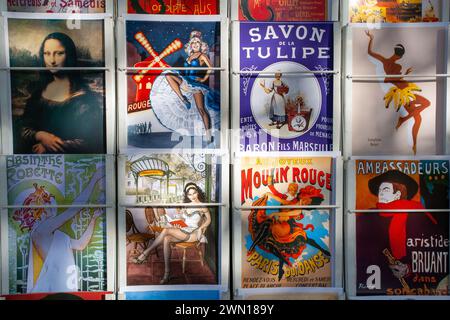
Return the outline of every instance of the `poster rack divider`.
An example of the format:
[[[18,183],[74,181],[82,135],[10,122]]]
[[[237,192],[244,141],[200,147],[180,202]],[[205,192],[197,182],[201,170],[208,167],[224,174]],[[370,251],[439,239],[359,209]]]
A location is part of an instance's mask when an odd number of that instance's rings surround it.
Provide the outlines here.
[[[226,71],[227,69],[223,67],[153,67],[147,68],[127,67],[125,68],[118,68],[118,70],[122,72],[127,71],[143,71],[150,70],[148,71],[155,70],[184,70],[194,70],[199,71],[197,70],[204,71],[202,70],[210,71],[208,70],[221,71]]]
[[[118,17],[118,19],[133,21],[142,21],[165,22],[218,22],[224,19],[228,20],[227,16],[217,15],[172,15],[150,14],[123,14]]]
[[[234,206],[234,209],[238,210],[242,210],[263,209],[307,209],[311,210],[318,209],[328,210],[341,208],[340,206],[336,205],[326,205],[318,206],[298,205],[284,205],[280,206]]]
[[[325,74],[331,74],[333,75],[338,74],[341,72],[338,70],[330,70],[316,71],[310,70],[308,71],[304,71],[290,72],[288,71],[284,72],[282,71],[283,76],[286,75],[309,75],[320,74],[318,75]],[[251,74],[259,75],[275,76],[276,72],[272,72],[252,71],[232,71],[232,74],[237,75],[242,75],[240,74],[249,75],[253,75]]]
[[[265,152],[251,151],[245,152],[247,151],[238,151],[234,152],[232,161],[238,158],[254,157],[275,158],[293,158],[291,157],[304,158],[317,157],[322,158],[326,157],[335,158],[340,158],[341,156],[340,151],[271,151]],[[240,130],[237,127],[236,130]]]
[[[214,284],[210,285],[190,285],[187,289],[186,284],[182,284],[178,285],[149,285],[129,286],[125,286],[121,287],[118,294],[130,292],[141,292],[164,291],[207,291],[214,290],[224,292],[228,291],[229,289],[227,286]]]
[[[450,74],[433,74],[427,75],[429,74],[415,75],[391,75],[387,74],[389,75],[347,75],[346,78],[349,79],[357,80],[372,79],[378,79],[383,80],[386,78],[414,78],[412,79],[421,78],[446,78],[450,77]]]
[[[7,18],[24,19],[35,19],[58,20],[94,20],[113,19],[113,15],[110,13],[94,13],[96,14],[88,13],[36,13],[14,12],[3,12],[3,16]]]
[[[41,71],[56,70],[77,71],[110,71],[114,69],[107,67],[62,67],[58,68],[42,67],[3,67],[5,68],[0,68],[0,70],[5,71]]]
[[[151,207],[187,207],[191,208],[212,207],[224,207],[228,205],[224,203],[203,203],[199,204],[181,203],[152,203],[144,204],[146,203],[139,204],[135,204],[137,203],[131,204],[122,203],[121,202],[120,207],[126,208],[130,208]]]
[[[238,288],[237,291],[238,293],[242,293],[246,295],[254,294],[281,293],[332,293],[330,292],[337,293],[343,293],[343,288],[339,287],[329,286],[331,287],[294,287],[272,288]]]
[[[10,205],[2,206],[1,209],[15,209],[28,208],[33,209],[44,208],[42,209],[49,208],[49,209],[56,208],[107,208],[114,208],[114,206],[113,205],[101,204],[74,204],[70,205],[27,205],[29,206],[23,205]]]
[[[132,155],[145,155],[166,154],[205,154],[216,155],[220,157],[224,157],[228,156],[228,149],[224,149],[224,147],[220,148],[211,148],[207,149],[193,148],[184,148],[180,148],[166,149],[158,149],[144,148],[140,149],[132,148],[122,148],[120,153],[116,154],[118,158],[125,158]],[[226,130],[230,130],[227,127]],[[224,128],[220,130],[225,130]]]
[[[347,210],[347,212],[351,214],[360,213],[395,213],[393,214],[411,213],[450,213],[450,209],[370,209],[364,210]]]

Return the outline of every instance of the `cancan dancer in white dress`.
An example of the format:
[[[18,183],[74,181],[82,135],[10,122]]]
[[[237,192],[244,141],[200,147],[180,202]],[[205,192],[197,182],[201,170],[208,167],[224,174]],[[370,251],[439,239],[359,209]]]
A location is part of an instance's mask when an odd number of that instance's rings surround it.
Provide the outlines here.
[[[159,245],[163,244],[165,270],[163,278],[160,282],[162,284],[167,284],[170,280],[170,265],[171,243],[186,242],[194,242],[198,241],[203,242],[207,242],[205,235],[204,235],[207,228],[211,222],[211,216],[208,208],[200,208],[184,208],[178,218],[184,219],[184,223],[188,226],[182,227],[174,227],[164,228],[163,230],[154,241],[151,246],[146,249],[141,255],[136,258],[132,259],[132,263],[141,264],[145,262],[147,257],[152,250],[156,249]],[[195,183],[188,183],[184,189],[184,202],[196,204],[204,203],[206,200],[204,193]]]
[[[173,70],[163,72],[155,81],[150,96],[154,112],[161,124],[170,129],[175,130],[181,129],[195,136],[204,135],[206,143],[212,142],[213,138],[212,129],[220,129],[220,98],[218,93],[210,88],[207,84],[212,70],[203,71],[190,69],[182,74]],[[188,68],[209,67],[213,66],[208,56],[209,48],[207,44],[202,40],[200,31],[192,31],[189,42],[185,45],[185,50],[188,56],[184,63],[184,67]],[[202,126],[198,125],[199,119]],[[192,108],[192,104],[195,104],[195,108]]]

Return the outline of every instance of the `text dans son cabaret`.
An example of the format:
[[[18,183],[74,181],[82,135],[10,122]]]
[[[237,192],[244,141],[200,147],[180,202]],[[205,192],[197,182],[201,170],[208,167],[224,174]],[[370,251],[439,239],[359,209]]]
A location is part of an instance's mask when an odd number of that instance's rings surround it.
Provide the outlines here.
[[[259,27],[249,28],[249,34],[251,43],[257,43],[266,40],[274,40],[278,41],[278,46],[274,48],[273,43],[268,43],[263,46],[245,46],[241,47],[244,52],[245,59],[254,59],[256,54],[258,58],[265,59],[275,57],[278,59],[298,59],[296,58],[306,59],[314,56],[318,59],[328,59],[331,57],[330,52],[331,48],[327,46],[317,47],[309,47],[302,45],[298,45],[295,40],[315,42],[320,43],[323,41],[326,30],[315,27],[309,27],[302,25],[298,26],[292,25],[279,25],[275,26],[269,25],[263,30]]]
[[[59,0],[59,8],[69,8],[73,7],[84,8],[105,8],[105,0]],[[47,7],[46,1],[42,0],[8,0],[8,6],[17,6],[40,7]]]
[[[327,190],[331,190],[331,174],[323,171],[312,168],[291,167],[287,166],[285,167],[281,167],[277,169],[268,169],[260,171],[254,171],[253,168],[241,171],[241,183],[242,187],[241,192],[241,202],[244,203],[246,199],[253,199],[253,188],[259,189],[262,186],[267,186],[269,183],[269,176],[273,176],[273,183],[299,183],[308,184],[314,186],[318,185],[321,188],[325,187]]]

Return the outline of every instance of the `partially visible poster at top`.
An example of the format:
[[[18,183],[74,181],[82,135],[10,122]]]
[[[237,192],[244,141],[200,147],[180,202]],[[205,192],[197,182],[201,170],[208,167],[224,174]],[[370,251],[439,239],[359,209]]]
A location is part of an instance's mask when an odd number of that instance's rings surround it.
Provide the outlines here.
[[[173,15],[215,15],[220,13],[220,0],[127,0],[127,12],[133,14],[150,14]]]
[[[107,0],[30,0],[7,0],[7,7],[8,11],[18,12],[41,13],[105,13],[107,4]]]
[[[288,1],[268,0],[264,1],[256,0],[239,0],[239,20],[260,21],[327,21],[328,5],[328,0],[300,0]]]
[[[374,0],[349,0],[349,18],[351,23],[373,23],[386,22],[390,23],[407,22],[437,22],[440,20],[441,10],[441,0],[387,0],[380,1]]]

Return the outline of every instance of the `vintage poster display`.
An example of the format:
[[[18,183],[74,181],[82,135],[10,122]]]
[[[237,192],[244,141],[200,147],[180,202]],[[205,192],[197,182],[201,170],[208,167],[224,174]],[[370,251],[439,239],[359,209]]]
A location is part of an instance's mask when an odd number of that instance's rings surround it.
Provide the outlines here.
[[[14,12],[45,13],[105,13],[108,1],[112,0],[34,0],[30,1],[18,0],[6,0],[7,4],[7,10]]]
[[[239,6],[238,13],[240,21],[250,20],[248,21],[324,21],[328,20],[329,2],[328,0],[302,0],[286,1],[270,0],[266,1],[250,0],[239,0],[238,3]]]
[[[449,160],[383,160],[354,160],[355,194],[355,209],[360,210],[367,210],[367,212],[356,213],[356,295],[402,296],[448,295],[449,275],[449,219],[448,212],[428,212],[425,210],[449,210]],[[422,212],[404,212],[400,210],[422,210]],[[385,210],[381,212],[369,212],[372,210]]]
[[[221,200],[220,192],[221,180],[221,159],[219,156],[210,154],[179,153],[172,153],[168,154],[155,154],[147,155],[141,154],[129,155],[124,161],[123,173],[125,174],[125,183],[123,203],[132,204],[140,204],[183,203],[187,201],[185,194],[185,188],[192,184],[196,185],[201,190],[205,197],[202,202],[211,203],[219,203]]]
[[[213,285],[219,283],[218,273],[219,267],[218,262],[219,248],[218,243],[220,212],[219,207],[202,207],[198,205],[206,201],[204,191],[198,186],[192,183],[187,184],[183,192],[185,197],[183,203],[196,204],[196,207],[161,207],[127,208],[126,213],[126,286],[176,285]]]
[[[80,29],[70,28],[68,20],[8,19],[9,57],[10,66],[27,68],[42,67],[47,69],[34,71],[24,70],[11,70],[11,117],[13,132],[13,153],[34,154],[54,153],[97,154],[106,152],[105,89],[105,71],[95,71],[63,70],[55,68],[100,67],[105,66],[104,35],[104,22],[100,20],[84,20],[80,22]]]
[[[127,12],[130,14],[150,14],[173,15],[215,15],[220,14],[220,2],[225,0],[127,0]]]
[[[240,128],[240,152],[275,151],[333,151],[333,94],[334,42],[333,23],[270,23],[240,22],[238,34],[240,46],[237,59],[240,70],[239,102],[240,110],[239,124]]]
[[[439,154],[444,142],[443,124],[445,104],[445,82],[440,78],[421,78],[420,75],[430,75],[446,73],[447,58],[444,54],[447,41],[447,26],[417,25],[398,24],[370,30],[363,26],[351,28],[352,50],[351,120],[352,128],[351,143],[353,155],[387,155],[391,154],[406,155]],[[403,75],[419,76],[417,77],[400,77]],[[380,76],[375,78],[364,78],[367,76]]]
[[[8,204],[18,207],[8,211],[8,242],[9,294],[45,293],[52,292],[106,291],[106,209],[102,207],[90,208],[90,205],[106,205],[105,164],[105,156],[67,155],[18,155],[6,157]],[[57,207],[64,204],[67,207]],[[77,205],[72,207],[66,205]]]
[[[221,24],[217,21],[191,22],[165,21],[126,21],[126,44],[127,66],[134,68],[173,68],[169,70],[140,70],[127,74],[127,112],[126,116],[127,134],[127,147],[132,148],[154,148],[158,149],[187,148],[219,148],[221,143],[220,138],[221,113],[220,72],[208,68],[221,67]]]
[[[334,254],[332,248],[333,231],[332,227],[332,211],[326,209],[314,208],[310,210],[297,208],[283,208],[283,206],[317,206],[333,204],[334,186],[333,159],[329,157],[306,157],[302,158],[278,157],[269,158],[257,157],[243,157],[238,161],[241,181],[241,242],[241,288],[314,287],[332,287],[332,261]],[[279,206],[273,209],[245,209],[246,206]]]
[[[408,22],[406,23],[423,22],[436,22],[440,21],[442,9],[442,0],[411,0],[407,1],[401,0],[349,0],[349,21],[352,23],[378,23],[382,22],[395,23]]]

